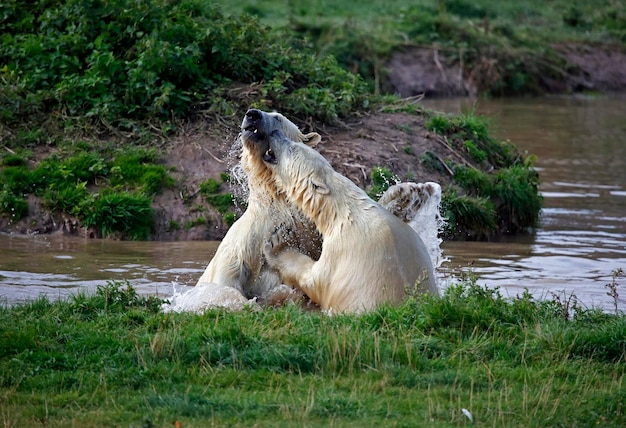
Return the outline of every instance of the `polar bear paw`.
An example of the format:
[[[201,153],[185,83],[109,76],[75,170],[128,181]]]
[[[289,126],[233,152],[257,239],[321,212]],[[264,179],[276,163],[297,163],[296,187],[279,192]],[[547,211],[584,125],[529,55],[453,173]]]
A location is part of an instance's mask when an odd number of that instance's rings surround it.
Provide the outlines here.
[[[392,186],[379,198],[379,203],[389,211],[399,218],[406,222],[410,222],[431,197],[438,192],[439,184],[430,182],[422,183],[403,182]]]

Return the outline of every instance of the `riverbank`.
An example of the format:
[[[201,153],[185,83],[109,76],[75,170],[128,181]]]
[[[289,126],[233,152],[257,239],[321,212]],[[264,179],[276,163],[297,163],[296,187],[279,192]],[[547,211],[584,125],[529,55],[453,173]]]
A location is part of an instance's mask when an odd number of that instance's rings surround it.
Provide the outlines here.
[[[538,80],[547,79],[566,92],[624,87],[623,11],[609,2],[601,7],[579,0],[567,12],[554,5],[531,13],[523,7],[485,0],[473,6],[462,2],[423,2],[411,6],[375,1],[371,7],[335,2],[321,15],[315,5],[242,4],[220,8],[188,0],[172,8],[158,0],[152,0],[151,7],[104,5],[95,14],[69,1],[36,5],[10,4],[0,28],[2,32],[0,106],[2,151],[0,169],[0,230],[10,233],[64,233],[81,236],[163,240],[220,239],[245,206],[245,198],[231,172],[237,155],[232,149],[241,118],[249,106],[282,111],[306,131],[320,131],[325,141],[320,147],[336,168],[373,194],[394,179],[440,181],[444,186],[444,214],[450,218],[447,239],[488,239],[493,236],[529,230],[535,225],[541,204],[532,156],[521,155],[509,142],[494,141],[484,123],[473,115],[450,117],[421,109],[418,97],[404,99],[384,93],[419,94],[451,93],[430,88],[432,82],[447,84],[456,80],[484,95],[528,94],[552,90]],[[525,203],[512,206],[513,197],[504,187],[524,195]],[[555,56],[557,44],[570,58]],[[85,17],[76,28],[74,16]]]
[[[63,233],[85,237],[114,237],[121,239],[177,240],[221,239],[234,219],[245,209],[245,199],[240,182],[233,179],[238,160],[235,144],[240,117],[234,115],[182,123],[180,132],[161,142],[158,153],[151,147],[137,149],[124,140],[71,140],[58,147],[45,147],[28,158],[13,154],[4,158],[16,165],[5,164],[2,175],[9,189],[14,188],[27,196],[23,217],[15,216],[15,210],[6,210],[0,221],[0,231],[8,233]],[[338,125],[312,126],[294,119],[303,129],[319,131],[323,139],[317,148],[337,170],[371,193],[375,199],[391,184],[397,181],[437,181],[444,190],[444,215],[449,219],[446,237],[452,239],[483,239],[503,233],[515,233],[534,226],[541,205],[538,193],[538,178],[531,159],[509,143],[495,140],[489,135],[486,121],[472,115],[454,117],[425,110],[413,99],[382,103],[375,112],[365,112]],[[97,205],[103,195],[114,194],[110,184],[129,189],[124,178],[135,192],[144,195],[146,186],[157,189],[136,201],[129,192],[109,203]],[[527,195],[524,204],[516,201],[514,191]],[[65,177],[72,177],[76,182],[64,189]],[[136,218],[149,218],[152,224],[134,223]],[[66,159],[51,162],[46,159]],[[45,182],[38,178],[47,175]],[[468,176],[469,171],[478,178]]]
[[[626,321],[623,317],[568,307],[558,301],[537,301],[525,294],[511,301],[468,280],[448,290],[442,298],[412,298],[397,308],[384,308],[359,316],[329,316],[289,306],[272,310],[232,312],[212,309],[202,315],[161,313],[157,298],[141,298],[122,283],[109,283],[92,296],[78,295],[66,301],[48,302],[45,298],[11,308],[0,307],[0,390],[3,396],[2,417],[7,426],[170,426],[195,427],[210,424],[236,426],[274,426],[278,420],[284,426],[350,426],[366,424],[442,426],[591,426],[622,427],[626,422],[624,387]]]

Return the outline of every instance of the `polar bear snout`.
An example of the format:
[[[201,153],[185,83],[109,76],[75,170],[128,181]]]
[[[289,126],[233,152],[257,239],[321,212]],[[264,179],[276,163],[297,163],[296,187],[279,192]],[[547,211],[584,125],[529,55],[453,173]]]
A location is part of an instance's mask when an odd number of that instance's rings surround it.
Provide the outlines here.
[[[263,112],[257,109],[249,109],[246,113],[244,119],[244,121],[249,120],[253,121],[257,121],[261,120]]]
[[[247,130],[250,128],[257,128],[260,124],[262,127],[263,118],[263,114],[260,110],[254,109],[249,109],[246,113],[243,121],[241,127],[242,129]]]
[[[247,111],[243,121],[241,127],[242,132],[245,138],[250,139],[258,141],[265,137],[265,127],[264,114],[262,111],[255,109],[251,109]]]

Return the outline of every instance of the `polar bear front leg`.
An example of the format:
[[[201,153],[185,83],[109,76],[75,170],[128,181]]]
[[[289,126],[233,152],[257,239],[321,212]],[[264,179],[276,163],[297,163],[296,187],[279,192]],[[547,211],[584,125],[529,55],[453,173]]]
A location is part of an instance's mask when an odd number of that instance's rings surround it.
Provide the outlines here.
[[[309,296],[314,303],[319,303],[315,297],[310,294],[314,285],[312,270],[316,262],[310,257],[299,252],[290,245],[293,240],[294,233],[291,229],[279,228],[270,238],[264,246],[264,254],[270,267],[278,271],[283,283],[293,286],[301,290]]]

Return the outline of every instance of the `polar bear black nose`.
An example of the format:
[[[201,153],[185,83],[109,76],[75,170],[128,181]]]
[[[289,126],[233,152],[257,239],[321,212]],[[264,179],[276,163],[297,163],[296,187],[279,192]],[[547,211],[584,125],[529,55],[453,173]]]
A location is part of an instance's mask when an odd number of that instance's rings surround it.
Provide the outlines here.
[[[262,116],[262,112],[260,110],[256,109],[249,109],[246,113],[246,117],[250,120],[255,121],[260,120]]]

